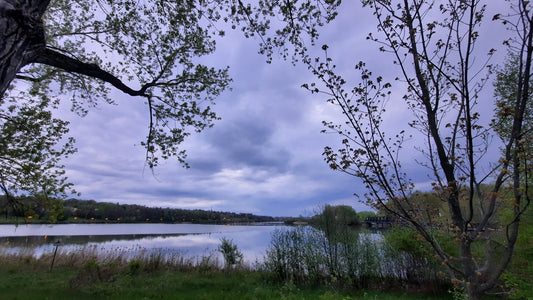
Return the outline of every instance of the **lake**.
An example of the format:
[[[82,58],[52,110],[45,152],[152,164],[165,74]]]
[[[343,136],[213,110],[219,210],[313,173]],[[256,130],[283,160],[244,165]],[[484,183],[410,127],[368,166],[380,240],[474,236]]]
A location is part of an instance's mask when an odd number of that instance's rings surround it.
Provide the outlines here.
[[[212,255],[223,258],[216,250],[222,237],[231,239],[243,253],[245,262],[252,263],[256,261],[261,261],[270,242],[272,232],[277,229],[288,228],[282,225],[212,225],[190,224],[58,224],[52,225],[27,224],[23,225],[0,225],[0,249],[5,253],[14,253],[32,251],[34,256],[38,257],[45,253],[54,251],[57,242],[62,251],[79,251],[89,248],[93,248],[100,252],[121,251],[126,254],[131,255],[142,253],[149,253],[180,254],[190,258]]]

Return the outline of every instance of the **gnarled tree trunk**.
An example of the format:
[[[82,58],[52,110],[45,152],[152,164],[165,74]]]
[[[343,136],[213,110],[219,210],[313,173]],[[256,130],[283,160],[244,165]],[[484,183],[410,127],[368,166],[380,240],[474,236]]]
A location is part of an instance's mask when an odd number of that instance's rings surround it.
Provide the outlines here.
[[[0,0],[0,98],[2,97],[19,70],[24,66],[34,60],[38,55],[40,51],[44,51],[45,47],[45,37],[42,17],[48,6],[50,0]]]

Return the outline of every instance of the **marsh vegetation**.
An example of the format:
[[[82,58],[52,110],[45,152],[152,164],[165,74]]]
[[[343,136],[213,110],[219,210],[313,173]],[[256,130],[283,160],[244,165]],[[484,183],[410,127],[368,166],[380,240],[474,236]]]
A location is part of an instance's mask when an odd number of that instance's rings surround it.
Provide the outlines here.
[[[453,282],[438,259],[416,231],[400,226],[385,230],[371,230],[362,228],[356,214],[344,208],[325,206],[322,212],[312,217],[311,226],[222,226],[227,232],[191,235],[194,239],[215,245],[211,250],[189,253],[185,251],[171,251],[167,248],[143,248],[141,244],[135,247],[120,247],[118,241],[110,242],[117,247],[108,248],[98,244],[79,247],[74,251],[67,246],[49,247],[36,255],[36,248],[19,247],[17,251],[4,247],[0,253],[2,264],[0,271],[2,294],[19,299],[35,299],[32,295],[22,293],[28,290],[17,288],[23,281],[35,295],[45,294],[58,299],[67,298],[65,290],[86,299],[92,297],[135,299],[144,297],[171,298],[178,295],[182,298],[222,299],[232,297],[247,299],[343,299],[352,297],[356,299],[387,299],[387,297],[403,299],[458,299],[465,296],[465,291]],[[512,266],[492,293],[512,299],[524,299],[531,291],[531,272],[527,262],[531,255],[528,237],[532,234],[527,230],[522,232]],[[250,259],[249,242],[258,244],[262,240],[262,253],[260,259]],[[452,252],[457,246],[451,238],[442,237],[442,246]],[[133,224],[83,225],[76,226],[98,227],[107,226],[133,226]],[[151,282],[160,282],[154,287],[150,287]],[[248,233],[239,227],[248,227]],[[143,224],[152,227],[158,224]],[[202,225],[186,224],[193,227]]]
[[[49,267],[54,256],[52,252],[36,258],[30,252],[13,254],[2,253],[2,265],[0,269],[0,293],[7,299],[42,299],[43,295],[51,299],[194,299],[452,299],[447,295],[429,295],[416,292],[373,290],[342,286],[332,281],[317,286],[290,281],[279,281],[265,268],[245,263],[238,264],[232,269],[223,268],[223,262],[213,255],[191,258],[178,255],[169,256],[153,254],[141,254],[132,258],[117,252],[98,253],[88,249],[84,252],[70,253],[58,251],[52,271]]]

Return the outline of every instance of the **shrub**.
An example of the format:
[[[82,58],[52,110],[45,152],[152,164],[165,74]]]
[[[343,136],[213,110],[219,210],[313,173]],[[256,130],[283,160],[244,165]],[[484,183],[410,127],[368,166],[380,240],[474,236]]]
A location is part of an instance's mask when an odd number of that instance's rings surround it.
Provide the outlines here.
[[[238,249],[237,245],[233,243],[233,240],[224,238],[221,239],[221,244],[219,245],[217,250],[222,253],[223,256],[225,261],[225,265],[227,269],[239,264],[242,262],[243,256],[242,252]]]
[[[133,259],[135,260],[131,260],[128,264],[129,273],[133,275],[136,274],[137,274],[141,267],[141,265],[140,261]]]
[[[86,262],[84,266],[80,269],[75,277],[70,280],[70,286],[73,288],[84,286],[89,286],[102,281],[101,274],[101,268],[99,264],[96,259],[91,259]]]
[[[389,245],[385,239],[379,234],[373,234],[357,231],[338,228],[327,233],[321,230],[309,226],[283,230],[276,230],[272,235],[271,243],[267,249],[264,264],[265,271],[273,280],[286,283],[291,282],[302,284],[328,283],[340,286],[344,286],[368,288],[389,286],[398,288],[405,283],[422,287],[429,283],[438,283],[427,286],[433,290],[445,291],[448,287],[436,275],[438,271],[433,263],[423,256],[400,251]]]
[[[398,268],[398,272],[397,276],[403,280],[408,284],[413,285],[423,286],[428,290],[438,290],[445,289],[450,279],[447,276],[444,269],[437,258],[433,255],[433,251],[430,247],[416,231],[412,229],[404,227],[396,227],[385,232],[384,235],[388,248],[388,255],[393,257],[394,263]],[[440,245],[449,253],[456,253],[457,249],[450,236],[442,232],[436,231],[432,234],[439,234]],[[444,274],[439,276],[438,274]]]
[[[291,230],[275,230],[272,235],[271,243],[266,252],[266,256],[264,260],[264,267],[271,275],[274,280],[284,282],[303,282],[310,281],[315,282],[320,280],[324,275],[324,261],[325,257],[322,252],[321,241],[322,237],[319,231],[311,227],[297,227]]]

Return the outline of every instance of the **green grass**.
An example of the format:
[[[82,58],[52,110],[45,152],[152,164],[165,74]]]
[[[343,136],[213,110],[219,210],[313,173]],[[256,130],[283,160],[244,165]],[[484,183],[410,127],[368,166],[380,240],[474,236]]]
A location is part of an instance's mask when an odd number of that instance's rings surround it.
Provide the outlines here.
[[[291,284],[280,284],[269,282],[261,272],[249,270],[236,270],[227,272],[214,268],[174,268],[164,264],[156,269],[151,268],[145,261],[123,264],[112,262],[105,263],[88,260],[81,266],[74,264],[58,264],[51,272],[49,262],[45,260],[37,260],[29,258],[15,259],[11,257],[2,257],[0,263],[0,299],[165,299],[360,299],[452,299],[447,295],[436,297],[412,294],[388,292],[373,292],[344,289],[336,289],[330,286],[298,286]]]

